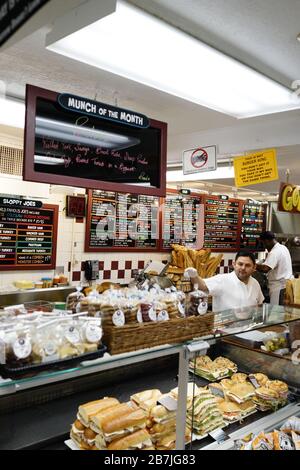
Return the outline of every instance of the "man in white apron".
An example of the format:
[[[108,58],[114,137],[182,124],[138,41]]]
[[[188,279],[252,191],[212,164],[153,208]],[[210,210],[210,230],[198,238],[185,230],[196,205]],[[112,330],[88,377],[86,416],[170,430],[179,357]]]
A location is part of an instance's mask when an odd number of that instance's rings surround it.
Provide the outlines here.
[[[285,289],[287,280],[293,278],[292,265],[291,257],[288,249],[277,241],[274,234],[269,231],[261,233],[260,238],[268,252],[266,259],[263,264],[257,264],[256,269],[267,274],[269,287],[270,299],[270,303],[274,305],[283,305]]]

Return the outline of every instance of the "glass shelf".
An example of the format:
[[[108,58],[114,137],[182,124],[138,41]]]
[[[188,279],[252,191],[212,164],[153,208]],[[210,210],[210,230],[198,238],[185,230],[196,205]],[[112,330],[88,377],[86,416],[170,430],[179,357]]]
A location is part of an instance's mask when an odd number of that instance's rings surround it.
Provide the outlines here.
[[[99,372],[110,369],[169,355],[180,353],[186,344],[190,344],[199,340],[199,337],[197,339],[174,345],[163,345],[152,348],[135,351],[112,356],[106,353],[102,358],[84,362],[75,367],[61,370],[54,370],[44,371],[31,376],[17,379],[0,379],[0,395],[46,384],[52,382],[57,382],[80,376]],[[290,307],[266,304],[259,307],[236,308],[214,314],[213,323],[213,334],[202,338],[208,341],[244,332],[246,331],[259,329],[267,326],[276,325],[300,320],[300,309]]]
[[[215,314],[214,319],[214,336],[219,338],[224,336],[233,335],[251,330],[255,330],[269,326],[273,326],[300,320],[300,309],[292,307],[267,304],[260,306],[238,308],[226,310]]]
[[[52,370],[40,372],[28,377],[12,379],[2,379],[0,376],[0,395],[1,393],[1,389],[6,389],[14,387],[18,390],[38,386],[52,382],[64,380],[71,378],[98,372],[126,365],[144,361],[160,357],[179,353],[183,347],[179,344],[174,345],[166,345],[115,355],[112,356],[106,352],[103,357],[93,360],[82,362],[78,366],[60,370]]]

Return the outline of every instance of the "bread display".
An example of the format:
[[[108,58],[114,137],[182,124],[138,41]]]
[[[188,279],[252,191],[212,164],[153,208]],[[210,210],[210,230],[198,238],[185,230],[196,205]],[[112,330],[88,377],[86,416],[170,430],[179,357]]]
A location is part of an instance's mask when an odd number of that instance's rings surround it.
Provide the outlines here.
[[[177,288],[181,289],[185,283],[189,283],[189,291],[191,289],[191,285],[189,281],[187,282],[183,275],[185,268],[192,267],[196,269],[200,277],[207,278],[214,275],[222,259],[223,255],[211,256],[211,250],[207,249],[193,250],[177,244],[172,245],[172,253],[171,264],[168,268],[167,275]],[[188,290],[183,290],[187,292]]]

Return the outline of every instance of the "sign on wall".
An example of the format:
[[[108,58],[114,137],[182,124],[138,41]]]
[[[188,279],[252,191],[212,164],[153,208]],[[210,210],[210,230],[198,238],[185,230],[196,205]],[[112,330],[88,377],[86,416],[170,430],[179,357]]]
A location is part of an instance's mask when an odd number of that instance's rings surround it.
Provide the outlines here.
[[[276,156],[276,149],[269,149],[250,154],[245,156],[238,157],[234,159],[235,185],[238,187],[264,183],[269,181],[278,180],[278,172]]]
[[[96,101],[67,94],[62,94],[27,85],[26,92],[26,115],[23,176],[25,180],[112,191],[119,191],[152,196],[164,196],[166,189],[166,156],[167,124],[159,121],[148,120],[146,116],[125,109],[107,105]]]
[[[216,146],[208,146],[206,147],[200,147],[193,149],[187,150],[183,152],[183,174],[190,174],[202,172],[212,171],[216,170],[217,165],[216,162]]]
[[[300,186],[295,185],[287,183],[281,183],[278,201],[278,210],[288,212],[296,213],[300,213]]]
[[[40,201],[34,201],[3,198],[0,204],[0,270],[8,270],[33,269],[37,270],[44,269],[55,269],[56,259],[57,224],[58,218],[58,206],[54,205],[44,205],[41,207],[24,204],[38,202]],[[22,201],[21,205],[15,202]]]

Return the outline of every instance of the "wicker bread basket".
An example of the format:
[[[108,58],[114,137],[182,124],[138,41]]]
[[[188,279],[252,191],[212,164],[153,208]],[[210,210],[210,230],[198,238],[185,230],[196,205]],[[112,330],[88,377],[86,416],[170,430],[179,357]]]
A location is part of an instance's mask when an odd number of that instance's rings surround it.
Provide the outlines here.
[[[177,318],[162,322],[151,322],[139,324],[130,324],[119,327],[104,327],[103,343],[108,347],[109,354],[117,354],[156,346],[166,344],[171,344],[183,342],[195,338],[209,335],[213,333],[214,319],[214,314],[208,313],[201,316],[193,316],[185,318]]]

